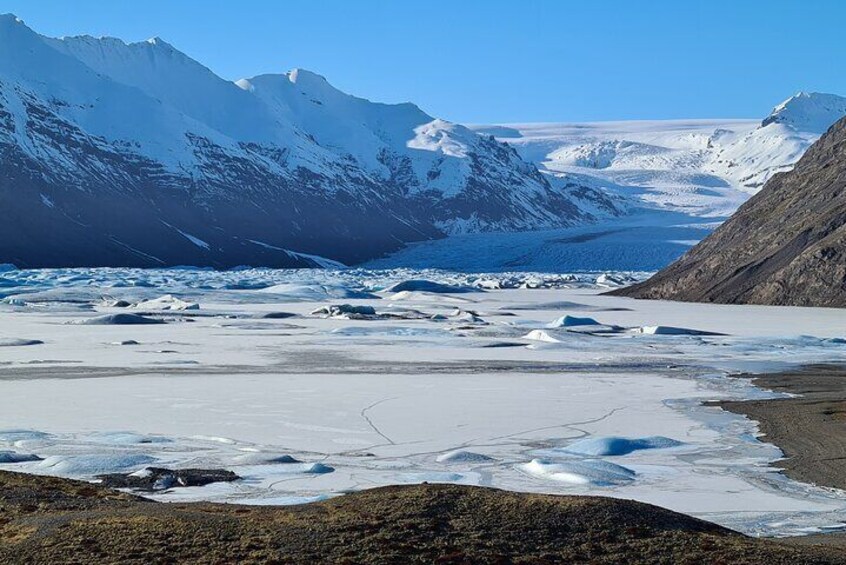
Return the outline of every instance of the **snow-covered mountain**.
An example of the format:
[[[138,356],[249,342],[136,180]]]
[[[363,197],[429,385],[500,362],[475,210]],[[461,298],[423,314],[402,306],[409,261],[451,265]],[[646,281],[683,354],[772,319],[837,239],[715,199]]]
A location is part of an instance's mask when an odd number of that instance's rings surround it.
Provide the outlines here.
[[[408,242],[470,232],[537,229],[581,224],[619,213],[614,197],[570,178],[545,175],[506,144],[468,128],[431,117],[413,104],[377,104],[339,92],[321,76],[302,70],[229,82],[158,38],[131,44],[112,38],[75,37],[56,39],[38,35],[13,15],[0,16],[0,261],[26,266],[53,265],[315,265],[322,256],[348,263],[374,257]]]
[[[680,120],[545,124],[470,125],[475,131],[494,136],[515,148],[525,160],[533,162],[547,175],[617,194],[629,213],[601,220],[590,225],[524,233],[472,234],[413,244],[386,257],[367,263],[371,267],[431,267],[493,271],[521,270],[566,272],[623,270],[650,271],[661,269],[685,253],[755,193],[776,173],[788,171],[829,126],[846,113],[846,98],[832,95],[800,93],[777,106],[765,120]]]
[[[773,174],[790,170],[811,144],[835,122],[846,114],[846,98],[830,94],[800,93],[779,104],[765,120],[683,120],[608,122],[569,124],[518,124],[472,126],[477,132],[491,134],[515,147],[524,158],[537,164],[543,171],[594,186],[606,188],[647,207],[705,217],[725,217],[761,188]]]
[[[772,112],[762,123],[762,128],[773,123],[781,124],[791,127],[794,131],[813,133],[822,136],[832,125],[846,114],[846,98],[832,94],[800,92],[786,100],[774,108]]]

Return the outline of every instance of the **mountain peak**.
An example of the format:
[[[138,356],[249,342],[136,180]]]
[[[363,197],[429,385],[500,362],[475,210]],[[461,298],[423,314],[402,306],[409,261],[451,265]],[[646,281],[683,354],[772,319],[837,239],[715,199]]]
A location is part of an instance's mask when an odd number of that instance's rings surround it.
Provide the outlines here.
[[[40,37],[37,33],[27,26],[23,20],[10,13],[0,14],[0,39],[7,41],[12,40],[18,42],[28,40],[25,38],[35,38]]]
[[[775,107],[770,115],[762,121],[762,128],[774,123],[786,125],[798,131],[820,134],[824,133],[833,124],[846,114],[846,97],[824,93],[800,91]]]
[[[324,84],[329,86],[328,80],[323,76],[317,73],[301,68],[294,68],[286,74],[290,82],[296,84],[303,86],[318,84]]]
[[[8,26],[21,25],[25,26],[26,25],[23,20],[22,20],[15,15],[11,13],[6,13],[4,14],[0,14],[0,26]]]
[[[145,43],[151,46],[163,49],[169,51],[179,51],[174,47],[157,35],[146,40]]]
[[[323,75],[301,68],[296,68],[283,75],[291,84],[295,86],[295,90],[305,93],[312,98],[321,100],[325,102],[328,100],[348,100],[356,98],[335,88]]]

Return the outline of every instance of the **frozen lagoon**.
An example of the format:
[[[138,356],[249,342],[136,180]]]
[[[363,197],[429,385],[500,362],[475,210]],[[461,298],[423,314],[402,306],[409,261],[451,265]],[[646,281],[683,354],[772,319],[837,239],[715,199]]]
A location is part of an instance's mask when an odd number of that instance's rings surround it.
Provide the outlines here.
[[[846,320],[838,310],[677,304],[600,296],[601,288],[627,276],[509,274],[471,275],[429,271],[229,271],[96,269],[5,272],[0,283],[0,344],[0,385],[0,450],[45,458],[0,465],[3,469],[86,478],[105,472],[137,470],[149,465],[233,469],[244,481],[156,493],[158,500],[213,500],[265,504],[302,502],[378,485],[427,481],[488,485],[514,490],[633,498],[702,517],[751,534],[789,535],[842,525],[846,518],[846,493],[806,485],[787,479],[767,466],[781,452],[756,440],[754,423],[700,403],[708,399],[756,397],[766,394],[724,374],[741,370],[772,370],[805,363],[846,362]],[[79,323],[111,314],[131,314],[167,323],[120,325]],[[640,449],[614,450],[612,438],[628,438],[641,447],[653,435],[675,441]],[[596,320],[597,326],[549,327],[564,315]],[[655,327],[696,330],[689,335],[643,331]],[[322,307],[343,304],[365,307],[317,314]],[[395,293],[393,283],[423,279],[443,285],[405,284]],[[590,439],[593,451],[568,448]]]

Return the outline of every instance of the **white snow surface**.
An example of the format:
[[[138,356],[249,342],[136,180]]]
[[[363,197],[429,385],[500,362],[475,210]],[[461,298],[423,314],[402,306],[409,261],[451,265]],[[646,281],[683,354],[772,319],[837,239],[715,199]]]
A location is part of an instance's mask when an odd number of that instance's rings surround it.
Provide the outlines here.
[[[0,275],[0,294],[22,305],[0,304],[0,339],[38,339],[32,346],[0,348],[0,449],[3,469],[89,479],[106,472],[142,472],[146,466],[228,468],[246,480],[154,494],[162,501],[205,500],[259,504],[301,503],[380,485],[427,481],[485,485],[521,491],[604,495],[642,500],[698,516],[755,535],[796,535],[844,523],[846,493],[791,481],[766,465],[782,456],[777,448],[757,440],[755,422],[700,404],[706,399],[771,397],[728,372],[781,369],[808,362],[846,362],[846,323],[838,310],[748,306],[678,304],[601,296],[602,287],[637,280],[643,273],[460,273],[430,270],[241,270],[221,272],[186,268],[162,270],[107,269],[7,270]],[[102,325],[65,323],[120,313],[143,302],[162,305],[198,304],[198,309],[144,309],[145,314],[168,323],[147,325]],[[343,293],[343,303],[372,308],[374,315],[349,320],[310,314],[337,301]],[[644,326],[683,328],[726,335],[666,335],[633,332]],[[415,289],[424,281],[463,290],[459,293],[390,290],[406,280]],[[594,319],[599,325],[547,327],[551,320],[565,316]]]
[[[476,131],[492,134],[516,148],[524,158],[537,164],[544,170],[556,176],[577,178],[582,182],[593,183],[649,208],[673,211],[703,217],[723,217],[729,215],[752,194],[756,193],[773,174],[791,169],[809,146],[835,122],[846,115],[846,98],[830,94],[800,92],[781,103],[764,120],[673,120],[573,123],[541,123],[470,126]]]
[[[846,98],[832,94],[800,92],[775,107],[772,113],[765,121],[783,124],[789,126],[798,131],[803,131],[820,134],[824,133],[834,122],[846,115]]]

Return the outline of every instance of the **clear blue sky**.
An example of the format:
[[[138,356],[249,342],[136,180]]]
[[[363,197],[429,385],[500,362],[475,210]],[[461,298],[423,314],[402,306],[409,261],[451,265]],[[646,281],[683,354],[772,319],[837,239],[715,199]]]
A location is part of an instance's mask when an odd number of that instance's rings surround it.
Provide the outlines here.
[[[652,118],[764,117],[772,106],[799,89],[846,94],[845,0],[626,0],[346,0],[0,0],[0,12],[14,12],[38,32],[53,36],[78,34],[109,35],[135,41],[158,35],[229,80],[299,67],[324,74],[334,85],[350,93],[385,102],[413,101],[431,114],[462,122],[565,121]]]

